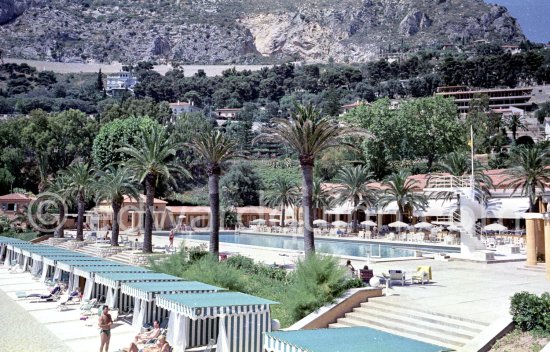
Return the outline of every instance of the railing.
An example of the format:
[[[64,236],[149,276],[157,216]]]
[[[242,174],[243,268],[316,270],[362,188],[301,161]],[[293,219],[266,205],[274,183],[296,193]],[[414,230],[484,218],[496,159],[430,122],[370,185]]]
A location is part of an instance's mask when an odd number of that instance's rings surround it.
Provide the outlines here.
[[[436,176],[429,177],[426,188],[461,188],[470,187],[471,181],[469,176]]]

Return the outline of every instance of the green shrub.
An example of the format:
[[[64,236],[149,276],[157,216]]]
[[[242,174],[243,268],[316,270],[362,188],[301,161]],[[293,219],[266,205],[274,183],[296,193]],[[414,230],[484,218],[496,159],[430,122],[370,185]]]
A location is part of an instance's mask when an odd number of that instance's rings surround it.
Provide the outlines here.
[[[548,292],[543,294],[539,297],[538,295],[523,291],[512,295],[511,302],[510,312],[517,327],[525,331],[538,331],[550,333],[550,295]]]
[[[246,292],[249,284],[247,275],[242,271],[229,266],[227,264],[218,262],[216,257],[215,259],[209,255],[197,260],[184,271],[183,277],[189,280],[194,280],[199,281],[227,289],[231,291],[235,291]]]
[[[226,264],[237,269],[242,269],[248,273],[258,275],[280,281],[285,281],[288,277],[287,273],[285,269],[268,266],[264,264],[257,264],[251,259],[247,257],[239,255],[229,257]]]

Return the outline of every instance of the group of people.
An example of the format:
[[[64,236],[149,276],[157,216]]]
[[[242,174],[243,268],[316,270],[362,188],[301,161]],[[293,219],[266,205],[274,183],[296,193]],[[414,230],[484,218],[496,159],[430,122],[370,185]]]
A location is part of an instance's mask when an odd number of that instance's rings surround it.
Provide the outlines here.
[[[35,293],[26,295],[26,298],[39,298],[46,301],[53,300],[63,292],[64,288],[63,284],[57,282],[52,289],[47,292],[49,293]],[[67,301],[71,301],[77,298],[81,299],[81,292],[79,286],[69,293]]]
[[[166,336],[161,335],[161,330],[159,322],[155,320],[153,324],[153,328],[149,331],[142,333],[138,333],[128,347],[122,350],[129,352],[137,352],[141,351],[146,352],[169,352],[171,349],[170,345],[166,340]],[[101,341],[100,348],[100,352],[108,352],[111,334],[111,330],[113,325],[113,320],[109,312],[109,308],[106,304],[103,308],[102,314],[98,320],[98,326],[100,330],[100,335]],[[146,345],[151,339],[157,339],[156,344]]]

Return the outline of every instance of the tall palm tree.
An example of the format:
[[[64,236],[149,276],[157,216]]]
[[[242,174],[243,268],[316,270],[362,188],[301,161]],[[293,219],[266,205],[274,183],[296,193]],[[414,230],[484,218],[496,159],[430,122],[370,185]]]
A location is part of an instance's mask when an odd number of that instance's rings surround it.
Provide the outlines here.
[[[254,141],[264,140],[283,144],[297,154],[300,164],[303,178],[302,195],[302,204],[304,220],[304,246],[306,255],[313,254],[315,250],[313,227],[313,206],[312,202],[313,184],[313,171],[316,159],[326,150],[334,147],[347,145],[341,140],[345,137],[360,133],[360,130],[351,128],[329,117],[322,117],[319,111],[311,105],[296,105],[289,119],[277,118],[272,120],[273,125],[265,129]]]
[[[300,190],[296,183],[285,177],[281,177],[273,182],[263,196],[263,199],[266,205],[273,208],[280,207],[281,209],[281,227],[285,227],[285,212],[286,208],[296,204],[300,197]]]
[[[526,127],[524,123],[524,117],[519,114],[513,114],[509,116],[508,116],[505,121],[505,125],[512,133],[513,141],[515,145],[517,139],[517,137],[516,139],[518,129],[524,129],[525,131]]]
[[[66,170],[62,171],[61,176],[64,180],[64,184],[65,194],[75,200],[78,208],[77,217],[77,230],[76,241],[84,241],[83,231],[84,214],[86,203],[93,191],[93,185],[95,181],[92,168],[91,170],[90,164],[78,163],[69,166]]]
[[[395,201],[398,207],[398,213],[397,215],[398,221],[402,221],[404,212],[406,207],[409,207],[413,209],[425,209],[427,204],[427,200],[425,196],[421,194],[415,193],[414,189],[418,181],[409,178],[410,172],[402,170],[389,176],[382,184],[387,187],[378,199],[377,205],[382,208]]]
[[[322,186],[322,180],[318,178],[314,178],[313,182],[312,197],[312,205],[314,213],[314,220],[316,220],[317,212],[321,209],[327,208],[331,208],[335,205],[335,200],[331,193],[327,188]]]
[[[123,203],[125,194],[129,196],[137,201],[139,198],[138,184],[130,170],[122,167],[115,168],[111,166],[102,171],[98,172],[98,178],[95,184],[95,191],[96,199],[98,203],[103,200],[110,202],[113,212],[112,234],[111,241],[111,246],[118,246],[119,228],[119,216]]]
[[[168,181],[173,181],[173,174],[179,174],[190,177],[189,172],[180,166],[175,164],[174,157],[176,155],[178,144],[173,141],[172,138],[167,137],[164,127],[155,124],[151,128],[142,130],[141,136],[141,140],[138,146],[134,146],[126,144],[118,150],[124,153],[130,158],[123,165],[135,174],[138,181],[145,184],[146,200],[143,253],[152,253],[152,241],[154,198],[157,185],[161,178]]]
[[[376,202],[376,196],[375,191],[368,187],[368,182],[371,180],[372,176],[364,166],[359,165],[354,167],[350,166],[340,169],[335,179],[335,181],[339,184],[335,190],[337,195],[336,200],[337,204],[342,204],[351,200],[353,206],[352,215],[352,231],[357,232],[358,225],[357,220],[358,207],[362,205],[366,207],[372,207]]]
[[[223,163],[229,160],[240,156],[237,150],[238,144],[219,130],[208,130],[194,136],[188,146],[195,150],[199,156],[203,159],[206,164],[206,171],[208,178],[209,197],[211,214],[210,225],[211,229],[210,246],[209,251],[217,258],[219,251],[219,229],[220,213],[219,180],[221,173],[221,167]]]
[[[50,184],[47,190],[52,193],[58,198],[62,200],[61,202],[57,202],[58,220],[57,237],[62,238],[64,237],[64,228],[63,224],[66,214],[67,207],[71,204],[71,198],[65,197],[66,193],[66,186],[67,182],[66,178],[60,175],[56,178],[54,182]]]
[[[516,165],[513,167],[504,171],[506,178],[500,183],[512,188],[514,193],[521,188],[521,194],[529,197],[530,206],[529,211],[536,212],[537,198],[537,188],[541,189],[541,193],[545,191],[545,187],[550,181],[550,173],[548,153],[547,149],[538,145],[529,148],[525,147],[521,147],[511,155],[511,165]]]

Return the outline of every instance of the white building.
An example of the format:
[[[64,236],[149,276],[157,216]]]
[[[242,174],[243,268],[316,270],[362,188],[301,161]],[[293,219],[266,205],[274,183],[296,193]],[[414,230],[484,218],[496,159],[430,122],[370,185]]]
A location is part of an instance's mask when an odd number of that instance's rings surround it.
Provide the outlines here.
[[[176,103],[170,103],[169,105],[174,115],[177,116],[187,113],[201,112],[199,108],[195,106],[193,102],[179,102],[179,101]]]
[[[136,77],[130,72],[124,71],[108,75],[107,78],[106,93],[111,96],[115,96],[124,92],[129,91],[133,93],[133,89],[138,82]]]

